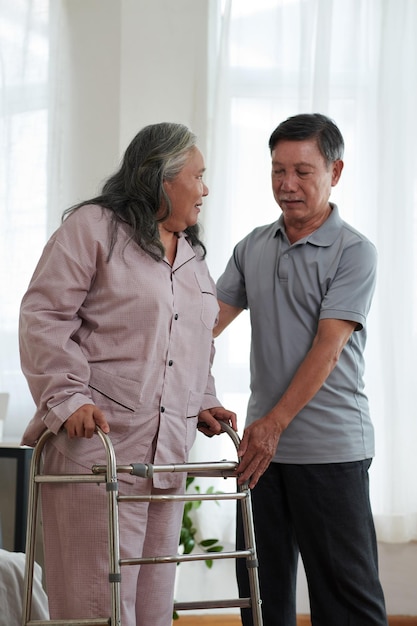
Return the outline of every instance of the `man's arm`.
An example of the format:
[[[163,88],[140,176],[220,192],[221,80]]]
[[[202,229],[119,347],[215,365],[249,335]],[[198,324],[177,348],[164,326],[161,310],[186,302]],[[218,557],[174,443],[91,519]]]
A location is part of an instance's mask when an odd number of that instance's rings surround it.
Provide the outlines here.
[[[247,427],[243,435],[239,451],[240,462],[238,470],[240,484],[249,481],[250,488],[254,487],[262,474],[267,468],[276,450],[281,434],[306,404],[314,397],[336,365],[340,355],[356,326],[356,322],[333,319],[319,320],[318,329],[311,348],[304,359],[287,389],[277,404],[265,415]]]
[[[245,309],[241,308],[227,304],[220,300],[218,300],[219,306],[220,306],[219,319],[217,324],[214,328],[213,332],[213,336],[216,337]]]

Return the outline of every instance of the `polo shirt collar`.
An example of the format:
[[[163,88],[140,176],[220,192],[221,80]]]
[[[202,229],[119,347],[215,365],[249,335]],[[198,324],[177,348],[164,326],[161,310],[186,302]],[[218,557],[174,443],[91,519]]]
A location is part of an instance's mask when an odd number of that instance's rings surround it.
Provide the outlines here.
[[[296,244],[307,243],[322,247],[327,247],[333,244],[337,237],[343,222],[340,217],[337,205],[333,203],[330,203],[332,210],[328,218],[318,229],[296,242]],[[276,235],[280,232],[285,235],[285,226],[282,214],[277,221]]]

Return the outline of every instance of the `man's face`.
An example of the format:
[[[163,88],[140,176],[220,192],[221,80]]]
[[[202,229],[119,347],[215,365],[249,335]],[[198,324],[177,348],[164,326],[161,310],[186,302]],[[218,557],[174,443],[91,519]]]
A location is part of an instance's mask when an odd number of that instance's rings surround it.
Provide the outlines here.
[[[284,213],[285,224],[315,225],[328,216],[331,187],[337,184],[343,167],[343,163],[340,159],[328,165],[320,152],[315,139],[298,141],[280,141],[272,151],[272,186],[274,197]]]

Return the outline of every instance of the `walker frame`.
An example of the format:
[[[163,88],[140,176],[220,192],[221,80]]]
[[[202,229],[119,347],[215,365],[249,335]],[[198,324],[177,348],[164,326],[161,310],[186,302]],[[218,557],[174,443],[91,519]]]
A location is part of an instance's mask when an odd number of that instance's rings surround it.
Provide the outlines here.
[[[250,598],[187,602],[175,602],[173,607],[175,611],[202,609],[241,608],[251,608],[254,626],[263,626],[258,576],[258,563],[256,550],[250,491],[247,483],[240,485],[236,481],[237,487],[235,492],[220,493],[135,496],[121,496],[118,492],[118,473],[129,473],[137,477],[148,478],[159,472],[186,472],[189,476],[235,478],[238,462],[227,461],[157,465],[138,463],[127,465],[117,465],[115,453],[110,437],[97,427],[96,431],[106,451],[106,465],[93,465],[90,474],[62,475],[46,475],[41,472],[41,464],[42,452],[47,441],[55,435],[49,430],[44,432],[35,446],[31,463],[29,483],[26,543],[26,558],[22,622],[22,626],[122,626],[120,611],[120,596],[121,570],[123,566],[144,564],[245,558],[249,576]],[[108,499],[108,533],[109,577],[111,600],[111,615],[106,618],[59,620],[31,620],[36,533],[38,514],[39,486],[44,483],[92,483],[105,483]],[[211,500],[234,500],[241,504],[245,542],[245,549],[226,552],[164,555],[145,558],[137,557],[120,559],[118,509],[119,503],[137,501],[157,501],[180,500],[184,502]],[[225,422],[221,422],[222,430],[229,435],[238,451],[240,439],[236,432]]]

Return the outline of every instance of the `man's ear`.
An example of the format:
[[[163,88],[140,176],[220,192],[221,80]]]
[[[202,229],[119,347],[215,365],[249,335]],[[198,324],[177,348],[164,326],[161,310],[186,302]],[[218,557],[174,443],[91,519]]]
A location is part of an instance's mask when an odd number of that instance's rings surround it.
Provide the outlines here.
[[[344,163],[340,158],[332,163],[332,181],[331,183],[333,187],[337,184],[339,180],[344,166]]]

